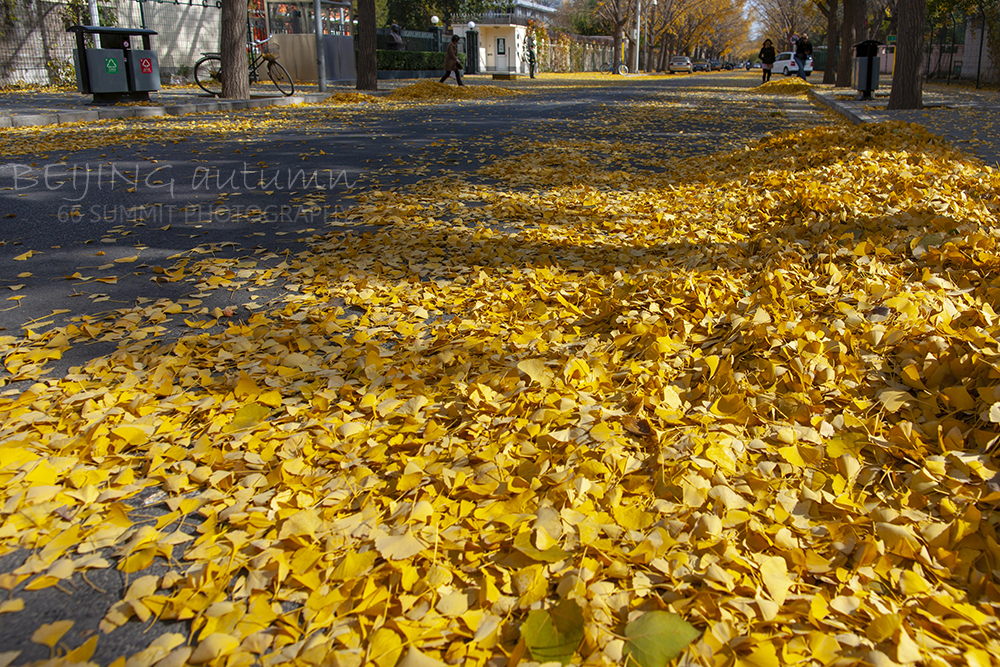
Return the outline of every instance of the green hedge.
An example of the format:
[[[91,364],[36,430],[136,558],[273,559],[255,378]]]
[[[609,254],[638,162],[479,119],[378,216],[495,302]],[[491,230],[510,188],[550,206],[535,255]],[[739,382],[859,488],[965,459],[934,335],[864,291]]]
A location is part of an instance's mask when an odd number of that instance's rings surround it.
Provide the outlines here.
[[[417,52],[377,50],[377,70],[444,70],[445,52]],[[459,58],[464,67],[465,59],[465,53],[459,53]]]

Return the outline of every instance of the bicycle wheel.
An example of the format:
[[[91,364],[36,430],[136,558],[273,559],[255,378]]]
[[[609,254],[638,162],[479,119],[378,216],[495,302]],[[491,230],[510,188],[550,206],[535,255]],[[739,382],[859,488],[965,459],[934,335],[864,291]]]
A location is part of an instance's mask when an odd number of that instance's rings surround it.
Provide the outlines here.
[[[622,75],[628,74],[629,70],[627,66],[623,64],[620,64],[617,69],[617,74]]]
[[[194,69],[195,79],[199,87],[211,94],[217,96],[221,94],[221,58],[217,56],[207,56],[196,62]]]
[[[270,61],[267,68],[269,77],[274,84],[281,93],[286,96],[290,96],[294,94],[294,84],[287,70],[279,63],[275,61]]]

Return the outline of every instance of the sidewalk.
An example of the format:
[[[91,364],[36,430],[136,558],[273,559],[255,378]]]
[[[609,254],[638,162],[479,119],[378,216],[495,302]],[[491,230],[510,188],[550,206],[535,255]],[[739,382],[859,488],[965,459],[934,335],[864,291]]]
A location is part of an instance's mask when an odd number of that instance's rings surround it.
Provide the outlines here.
[[[142,117],[223,111],[307,103],[320,103],[338,92],[357,92],[353,85],[329,85],[326,93],[320,93],[316,84],[296,83],[295,95],[285,98],[267,83],[252,87],[250,100],[223,100],[210,95],[193,83],[184,86],[171,86],[150,93],[150,102],[134,102],[117,105],[93,105],[91,95],[85,95],[73,90],[0,90],[0,128],[87,122],[116,118]],[[377,96],[387,94],[396,88],[413,83],[418,79],[390,79],[378,81],[379,90],[366,93]],[[486,82],[487,78],[472,75],[470,83],[479,80]]]
[[[150,102],[103,106],[91,104],[91,97],[71,90],[33,91],[0,91],[0,128],[84,122],[116,118],[170,115],[298,104],[324,101],[332,92],[319,93],[316,86],[297,86],[296,96],[285,97],[272,91],[252,91],[250,100],[220,100],[209,95],[196,86],[172,87],[150,93]]]
[[[816,86],[812,92],[814,98],[846,117],[855,124],[883,122],[893,120],[917,123],[954,144],[959,148],[977,156],[986,164],[995,168],[1000,167],[1000,92],[993,90],[978,90],[964,86],[925,82],[923,92],[924,110],[888,110],[889,87],[875,91],[874,99],[864,101],[858,100],[859,92],[853,89]]]

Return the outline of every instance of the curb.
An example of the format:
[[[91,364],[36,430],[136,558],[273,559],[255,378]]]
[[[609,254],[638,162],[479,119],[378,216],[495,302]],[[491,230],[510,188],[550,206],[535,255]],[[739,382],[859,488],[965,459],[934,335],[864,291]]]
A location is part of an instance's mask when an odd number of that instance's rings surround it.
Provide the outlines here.
[[[856,125],[879,122],[879,119],[869,114],[854,109],[847,105],[819,93],[814,90],[808,90],[809,94],[817,101],[821,103],[843,116],[851,122]]]
[[[113,107],[81,111],[54,112],[31,114],[0,115],[0,128],[53,125],[86,122],[111,119],[182,115],[196,113],[220,112],[322,102],[330,97],[333,93],[309,93],[289,97],[255,98],[247,100],[218,100],[155,106]]]

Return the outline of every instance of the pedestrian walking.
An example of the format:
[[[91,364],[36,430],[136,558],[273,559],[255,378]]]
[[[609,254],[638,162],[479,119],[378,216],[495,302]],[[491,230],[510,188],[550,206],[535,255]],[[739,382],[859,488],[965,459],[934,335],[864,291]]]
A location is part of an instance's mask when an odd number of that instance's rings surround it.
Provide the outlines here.
[[[529,35],[527,39],[526,48],[527,46],[527,59],[529,66],[530,79],[535,79],[536,60],[535,47],[535,41],[533,36]]]
[[[813,47],[808,38],[808,33],[803,33],[795,43],[795,48],[794,57],[797,67],[797,76],[804,80],[807,79],[806,64],[813,51]]]
[[[769,38],[765,40],[760,51],[758,57],[761,62],[762,74],[762,84],[768,82],[771,78],[773,64],[776,59],[776,52],[772,42]]]
[[[444,84],[452,72],[454,72],[458,85],[463,86],[461,75],[462,64],[458,58],[458,44],[460,39],[459,35],[453,35],[451,41],[447,47],[445,59],[445,73],[439,81]]]

